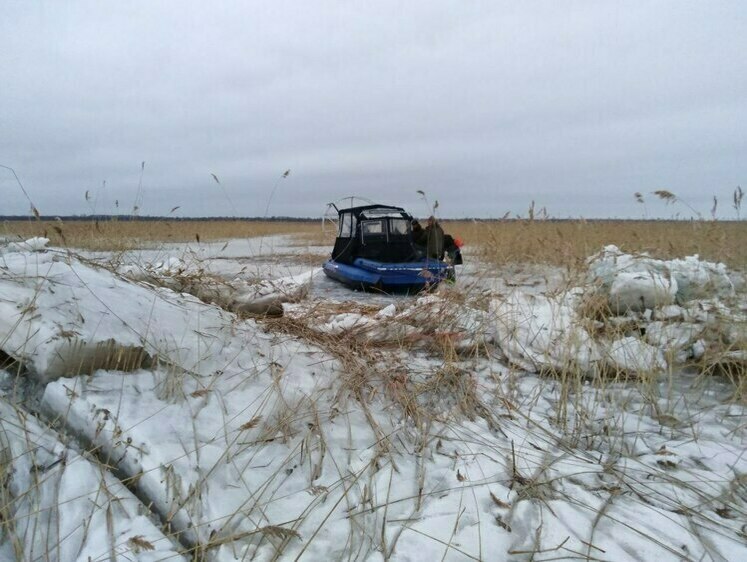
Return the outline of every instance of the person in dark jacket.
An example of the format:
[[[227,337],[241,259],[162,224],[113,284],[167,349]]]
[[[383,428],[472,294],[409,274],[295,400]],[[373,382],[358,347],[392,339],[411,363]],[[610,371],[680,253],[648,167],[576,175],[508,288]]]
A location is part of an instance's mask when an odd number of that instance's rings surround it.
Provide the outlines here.
[[[453,265],[459,265],[463,264],[463,259],[461,253],[462,240],[458,238],[455,238],[450,235],[445,233],[434,217],[430,217],[427,222],[427,226],[424,230],[420,223],[415,218],[412,222],[412,230],[413,240],[416,246],[419,258],[427,256],[429,258],[443,260],[448,254],[449,262]]]
[[[450,234],[445,234],[444,239],[444,246],[445,252],[448,257],[448,261],[453,265],[463,265],[463,259],[461,253],[462,240],[458,238],[453,238]]]
[[[417,219],[413,219],[411,224],[412,228],[412,235],[415,242],[419,244],[423,233],[423,229],[421,224]]]
[[[421,235],[420,242],[426,249],[426,254],[428,258],[437,259],[442,260],[445,252],[444,247],[444,231],[433,216],[428,218],[426,226]]]

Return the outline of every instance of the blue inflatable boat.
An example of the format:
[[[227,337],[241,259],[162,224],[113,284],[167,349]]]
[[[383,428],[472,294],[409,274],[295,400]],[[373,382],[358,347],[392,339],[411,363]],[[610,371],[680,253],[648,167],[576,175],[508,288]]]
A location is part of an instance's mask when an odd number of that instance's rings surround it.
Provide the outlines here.
[[[454,280],[454,267],[439,257],[428,258],[426,254],[426,248],[415,243],[412,229],[413,219],[403,208],[381,205],[367,205],[339,210],[338,232],[331,258],[325,262],[323,268],[326,275],[353,288],[378,290],[386,292],[413,292],[432,287],[445,280]]]

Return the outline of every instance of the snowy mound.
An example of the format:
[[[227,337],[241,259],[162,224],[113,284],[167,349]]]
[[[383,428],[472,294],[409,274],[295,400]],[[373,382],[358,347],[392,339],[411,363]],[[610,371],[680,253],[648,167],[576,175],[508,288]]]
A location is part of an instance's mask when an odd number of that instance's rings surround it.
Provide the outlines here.
[[[169,256],[124,277],[64,253],[21,250],[0,257],[0,348],[39,377],[36,415],[54,422],[63,434],[60,438],[35,425],[34,416],[0,403],[0,469],[11,466],[11,476],[0,483],[1,500],[12,495],[12,515],[3,512],[0,559],[42,558],[48,535],[62,547],[51,560],[162,559],[179,553],[208,562],[243,560],[532,560],[562,558],[620,560],[745,559],[742,513],[745,509],[742,474],[746,474],[744,408],[703,390],[685,395],[678,378],[653,376],[727,344],[724,361],[743,361],[745,312],[724,298],[664,304],[681,286],[670,270],[619,271],[606,287],[636,285],[628,273],[654,279],[652,300],[643,299],[643,309],[603,315],[589,313],[589,300],[602,283],[543,294],[515,291],[464,294],[458,286],[418,297],[337,300],[300,293],[305,278],[221,280]],[[244,294],[249,302],[287,292],[298,302],[283,302],[284,318],[245,321],[230,311]],[[27,380],[24,369],[0,354],[0,388],[16,390]],[[643,374],[642,381],[596,376],[610,373]],[[36,524],[40,541],[16,541]],[[165,539],[143,515],[161,524]],[[92,450],[101,463],[78,452]],[[2,373],[9,363],[19,374]]]
[[[119,273],[133,280],[143,281],[166,287],[178,292],[189,293],[206,302],[216,304],[228,310],[239,313],[262,315],[266,314],[275,315],[282,314],[282,303],[295,302],[306,296],[315,277],[322,271],[318,268],[298,275],[252,281],[239,277],[228,280],[206,271],[199,263],[187,263],[181,259],[172,256],[162,261],[137,265],[124,265],[119,268]]]
[[[734,286],[729,278],[725,264],[700,261],[697,256],[690,256],[682,259],[664,260],[657,260],[645,254],[626,254],[613,245],[609,245],[588,260],[588,280],[599,285],[610,297],[610,303],[615,310],[627,307],[638,310],[671,304],[675,299],[678,305],[697,298],[725,297],[734,295]]]
[[[35,237],[24,241],[18,242],[0,243],[0,255],[5,253],[22,252],[42,251],[46,249],[47,244],[49,243],[49,239],[41,237]]]
[[[504,354],[516,365],[531,372],[550,371],[561,371],[574,368],[589,372],[602,360],[598,346],[584,327],[580,325],[575,309],[578,298],[577,294],[565,293],[555,298],[542,295],[534,295],[514,290],[506,298],[494,299],[491,303],[490,313],[494,320],[494,337]]]
[[[0,560],[46,560],[52,562],[119,559],[145,561],[165,560],[184,561],[175,544],[165,537],[143,512],[143,506],[123,484],[102,467],[63,445],[56,434],[0,397],[0,475],[4,479],[0,485],[0,500],[4,529],[7,524],[16,536],[24,538],[23,542],[14,545],[3,532],[0,536]]]
[[[667,365],[661,350],[637,338],[619,333],[610,338],[595,337],[589,329],[590,323],[577,312],[582,292],[580,288],[554,296],[536,295],[515,291],[507,297],[497,298],[491,302],[490,313],[493,318],[494,339],[509,362],[529,372],[580,373],[589,375],[609,373],[642,374],[662,371]]]
[[[209,372],[212,367],[211,357],[225,351],[221,337],[232,332],[233,316],[216,307],[206,305],[191,296],[132,283],[105,269],[90,266],[71,256],[52,253],[16,252],[5,254],[0,275],[0,350],[22,362],[38,377],[45,380],[66,375],[90,373],[99,368],[132,370],[158,359],[188,371]]]
[[[729,361],[741,356],[733,351],[747,348],[744,328],[746,317],[737,305],[729,305],[735,294],[724,265],[698,261],[697,257],[666,261],[621,253],[615,246],[609,246],[589,260],[587,284],[551,294],[534,294],[517,289],[492,299],[490,310],[493,338],[510,363],[530,372],[568,372],[589,375],[609,373],[642,374],[661,372],[671,365],[685,364],[699,359],[707,352],[714,358],[721,354]],[[699,294],[710,294],[710,299],[694,299]]]
[[[623,313],[628,310],[639,312],[673,304],[677,293],[677,283],[675,279],[655,272],[635,272],[621,271],[616,274],[609,288],[609,301],[612,310],[617,313]]]

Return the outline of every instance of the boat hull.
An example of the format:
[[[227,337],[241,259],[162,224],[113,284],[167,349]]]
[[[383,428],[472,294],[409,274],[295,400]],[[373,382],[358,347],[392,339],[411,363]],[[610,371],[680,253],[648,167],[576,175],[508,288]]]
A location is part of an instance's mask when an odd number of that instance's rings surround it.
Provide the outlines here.
[[[452,266],[438,260],[426,260],[402,263],[387,263],[361,258],[357,258],[350,264],[339,263],[331,259],[324,263],[323,267],[325,274],[329,277],[354,288],[371,289],[386,291],[416,291],[432,287],[445,280],[453,279],[454,273]]]

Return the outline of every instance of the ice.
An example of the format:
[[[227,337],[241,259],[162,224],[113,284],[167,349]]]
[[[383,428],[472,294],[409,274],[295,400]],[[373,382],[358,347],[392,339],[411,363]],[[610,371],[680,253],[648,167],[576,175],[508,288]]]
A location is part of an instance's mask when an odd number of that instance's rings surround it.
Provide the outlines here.
[[[36,237],[20,242],[14,242],[0,243],[0,254],[6,253],[21,252],[44,251],[49,241],[49,239],[41,237]]]
[[[358,403],[342,403],[329,410],[320,408],[341,391],[331,378],[307,390],[308,400],[284,396],[293,415],[285,431],[276,426],[277,414],[267,410],[280,399],[269,377],[253,376],[240,383],[225,374],[214,379],[210,392],[179,403],[162,402],[153,396],[160,374],[142,371],[123,379],[115,373],[98,373],[95,385],[83,385],[81,380],[59,380],[49,385],[44,401],[52,411],[65,411],[69,425],[90,437],[125,473],[141,474],[136,485],[188,540],[208,542],[207,559],[221,561],[249,555],[267,561],[282,547],[282,559],[324,560],[360,551],[363,559],[376,559],[386,553],[393,560],[418,559],[418,553],[442,554],[451,537],[455,547],[446,559],[489,559],[497,553],[526,549],[551,549],[564,542],[570,551],[582,549],[593,533],[593,544],[614,559],[626,559],[628,547],[662,560],[678,560],[675,550],[685,543],[695,557],[704,551],[701,542],[687,531],[686,516],[672,514],[672,506],[695,505],[709,500],[691,483],[725,481],[708,492],[708,497],[724,497],[732,469],[746,470],[741,441],[734,433],[725,439],[719,432],[700,434],[697,444],[685,436],[656,437],[632,456],[602,463],[581,450],[557,451],[552,428],[538,432],[532,428],[550,413],[544,400],[527,411],[527,423],[504,418],[500,431],[492,430],[485,420],[452,419],[445,425],[435,420],[425,443],[413,453],[411,428],[390,416],[391,405],[373,399],[367,406],[379,429],[372,426]],[[698,518],[703,537],[729,533],[715,549],[720,556],[747,553],[735,533],[739,523],[726,520],[727,531],[707,518]],[[682,459],[704,459],[684,464],[686,483],[679,485],[674,467],[656,462],[669,457],[654,454],[664,443]],[[656,435],[657,421],[636,417],[612,430],[634,442],[643,425]],[[304,369],[286,369],[282,388],[295,388]],[[614,498],[594,534],[596,516],[610,499]],[[625,491],[645,485],[645,501]],[[532,542],[542,521],[540,544]],[[582,474],[593,476],[585,485]],[[649,527],[656,520],[661,528]]]
[[[495,341],[510,363],[532,372],[580,371],[587,374],[597,374],[608,368],[633,374],[665,371],[669,362],[680,365],[702,356],[707,348],[718,348],[724,345],[739,348],[745,345],[746,315],[734,303],[734,290],[723,265],[699,261],[696,257],[665,261],[654,259],[646,255],[626,255],[613,245],[589,259],[586,284],[541,294],[520,287],[492,299],[490,311]],[[699,291],[707,291],[712,298],[689,300]],[[591,305],[600,297],[607,302],[609,310]]]
[[[213,273],[200,262],[187,262],[175,257],[169,257],[162,261],[146,262],[139,265],[125,264],[119,267],[118,272],[134,281],[143,281],[166,287],[179,292],[189,293],[206,302],[216,304],[230,311],[251,314],[282,314],[282,303],[295,302],[306,296],[315,278],[319,277],[321,269],[315,268],[303,273],[270,279],[248,280],[241,277],[226,278]]]
[[[734,287],[724,263],[715,263],[703,261],[696,255],[678,259],[669,260],[665,262],[678,284],[678,301],[685,302],[698,298],[727,297],[734,295]]]
[[[645,338],[648,343],[658,348],[668,351],[678,351],[690,346],[698,339],[706,328],[702,324],[681,322],[666,323],[661,321],[647,323]]]
[[[88,373],[97,368],[138,367],[158,358],[190,371],[208,372],[213,368],[210,357],[224,346],[220,335],[231,332],[233,317],[220,309],[203,303],[191,296],[129,282],[109,270],[88,265],[71,256],[49,252],[45,253],[13,253],[5,255],[0,273],[0,349],[28,366],[32,373],[44,380],[68,374]]]
[[[659,293],[679,295],[680,280],[668,269],[616,270],[606,287],[636,283],[629,273],[652,279],[650,306],[617,313],[588,305],[603,280],[563,284],[496,282],[467,293],[459,283],[416,298],[354,293],[318,277],[313,267],[289,270],[272,260],[272,273],[250,260],[266,257],[256,244],[234,242],[196,248],[197,261],[182,252],[163,252],[127,266],[101,267],[63,251],[13,251],[0,257],[0,349],[24,362],[13,376],[0,374],[0,387],[16,390],[28,368],[38,377],[41,412],[64,433],[57,446],[72,459],[76,451],[95,450],[103,476],[96,480],[87,473],[58,487],[65,498],[80,492],[81,483],[125,479],[143,501],[133,504],[148,522],[157,520],[180,547],[209,562],[236,560],[463,560],[575,558],[620,560],[747,559],[743,533],[746,415],[741,403],[723,403],[733,388],[717,377],[696,377],[677,366],[703,354],[710,361],[743,362],[744,309],[728,295],[663,305]],[[231,312],[243,294],[249,302],[281,294],[284,319],[247,320]],[[91,345],[147,352],[148,362],[100,365],[84,353]],[[98,559],[109,558],[106,511],[88,503],[103,545]],[[57,357],[66,354],[87,368],[60,368]],[[151,542],[165,540],[138,526],[136,533]],[[0,545],[0,556],[16,557],[7,543]],[[280,241],[268,237],[266,246],[279,249]]]
[[[649,304],[657,306],[672,304],[668,302],[659,302],[656,296],[666,296],[673,291],[679,304],[698,298],[734,296],[734,288],[724,264],[701,261],[697,256],[690,256],[682,259],[664,260],[657,260],[645,254],[626,254],[614,245],[609,245],[588,260],[589,276],[590,281],[600,284],[604,291],[609,291],[616,281],[622,283],[620,279],[629,280],[634,279],[634,275],[639,274],[641,283],[633,285],[644,291]],[[646,287],[648,277],[652,282]]]
[[[514,291],[507,296],[493,300],[490,306],[495,340],[510,362],[531,372],[552,371],[562,371],[568,369],[579,369],[585,372],[592,372],[603,358],[598,345],[580,322],[575,309],[578,304],[577,294],[568,292],[556,297],[528,294],[521,291]]]
[[[392,303],[383,308],[376,313],[376,318],[390,318],[396,315],[397,311],[396,306]]]
[[[630,310],[639,312],[660,307],[673,305],[677,291],[677,283],[674,278],[651,272],[638,273],[622,271],[616,274],[609,289],[609,299],[611,308],[615,313],[620,314]]]
[[[184,561],[175,544],[161,533],[148,517],[148,511],[130,491],[101,465],[65,446],[54,432],[36,421],[33,417],[14,407],[4,398],[0,396],[0,475],[4,479],[0,485],[0,507],[2,511],[4,531],[0,538],[0,555],[5,560],[46,560],[51,562],[98,561],[115,559],[146,561],[165,560]]]
[[[747,349],[747,315],[743,314],[738,315],[732,315],[725,324],[724,328],[722,331],[724,340],[728,345]]]
[[[671,305],[667,306],[663,306],[654,311],[653,317],[657,320],[681,320],[683,317],[683,310],[680,306],[676,305]]]
[[[635,337],[629,336],[613,341],[605,352],[605,360],[613,370],[631,374],[658,372],[665,370],[667,366],[664,356],[660,349],[646,343]]]

